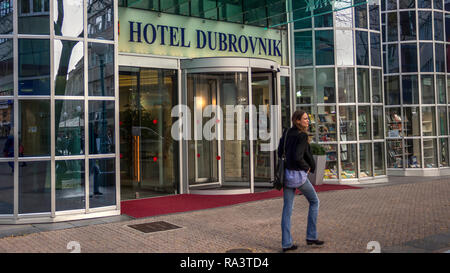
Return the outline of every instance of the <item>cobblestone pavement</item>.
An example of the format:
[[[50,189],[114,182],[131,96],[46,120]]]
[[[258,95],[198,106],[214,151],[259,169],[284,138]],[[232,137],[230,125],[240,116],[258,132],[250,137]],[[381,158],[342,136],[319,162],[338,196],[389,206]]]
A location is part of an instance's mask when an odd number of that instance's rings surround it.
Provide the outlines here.
[[[239,249],[243,251],[247,250],[258,253],[277,253],[281,251],[281,219],[282,197],[219,208],[138,219],[134,219],[124,216],[107,219],[94,219],[84,225],[75,222],[44,225],[0,226],[0,252],[25,252],[38,253],[69,252],[68,243],[72,241],[78,242],[82,253],[130,252],[171,253],[191,252],[210,253],[222,253]],[[450,248],[450,179],[441,179],[403,184],[361,188],[357,190],[347,190],[324,192],[319,192],[320,206],[318,225],[319,238],[327,242],[321,247],[307,246],[305,242],[308,204],[304,196],[296,196],[292,221],[293,238],[300,247],[294,252],[305,253],[327,252],[348,253],[369,253],[368,242],[378,241],[381,252],[448,252]],[[144,233],[128,226],[156,221],[164,221],[182,227],[173,230],[150,233]],[[24,235],[19,235],[24,229],[39,229]]]

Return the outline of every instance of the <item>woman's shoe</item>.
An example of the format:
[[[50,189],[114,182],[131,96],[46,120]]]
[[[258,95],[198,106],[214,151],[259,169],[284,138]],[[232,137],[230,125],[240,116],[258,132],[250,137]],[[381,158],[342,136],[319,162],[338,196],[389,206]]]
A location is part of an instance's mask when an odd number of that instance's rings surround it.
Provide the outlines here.
[[[283,252],[285,252],[291,250],[296,250],[298,248],[297,245],[293,244],[295,245],[290,246],[292,247],[287,248],[283,248]]]
[[[308,240],[307,238],[306,243],[307,241],[307,245],[314,245],[312,244],[317,245],[323,245],[324,243],[324,241],[316,240]]]

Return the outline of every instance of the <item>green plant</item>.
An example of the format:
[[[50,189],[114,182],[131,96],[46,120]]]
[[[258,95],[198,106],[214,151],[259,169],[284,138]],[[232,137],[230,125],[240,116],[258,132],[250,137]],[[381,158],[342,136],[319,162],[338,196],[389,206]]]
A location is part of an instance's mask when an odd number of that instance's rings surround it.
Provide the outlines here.
[[[326,152],[325,148],[320,145],[315,143],[311,143],[310,145],[312,154],[315,155],[325,155],[326,153]]]

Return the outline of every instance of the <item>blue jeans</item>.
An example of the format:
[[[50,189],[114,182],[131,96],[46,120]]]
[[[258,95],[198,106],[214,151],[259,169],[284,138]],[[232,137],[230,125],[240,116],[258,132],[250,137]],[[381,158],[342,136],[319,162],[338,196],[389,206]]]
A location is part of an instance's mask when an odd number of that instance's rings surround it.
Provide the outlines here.
[[[319,208],[319,200],[316,192],[308,178],[305,183],[298,188],[303,194],[309,202],[309,208],[307,225],[307,229],[306,240],[318,240],[316,227]],[[288,188],[284,187],[283,190],[283,197],[284,203],[283,207],[281,224],[282,232],[282,248],[288,248],[292,246],[293,242],[291,234],[291,217],[293,209],[295,193],[295,188]]]

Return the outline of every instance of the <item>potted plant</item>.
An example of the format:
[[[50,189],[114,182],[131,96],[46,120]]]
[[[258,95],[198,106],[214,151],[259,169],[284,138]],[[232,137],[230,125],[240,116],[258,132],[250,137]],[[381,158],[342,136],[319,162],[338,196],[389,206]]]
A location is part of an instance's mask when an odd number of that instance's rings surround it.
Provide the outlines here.
[[[312,152],[316,165],[315,172],[308,175],[308,177],[310,181],[313,185],[319,185],[323,184],[323,180],[326,163],[326,152],[325,148],[320,145],[315,143],[311,143],[310,145],[311,149],[311,154]]]

